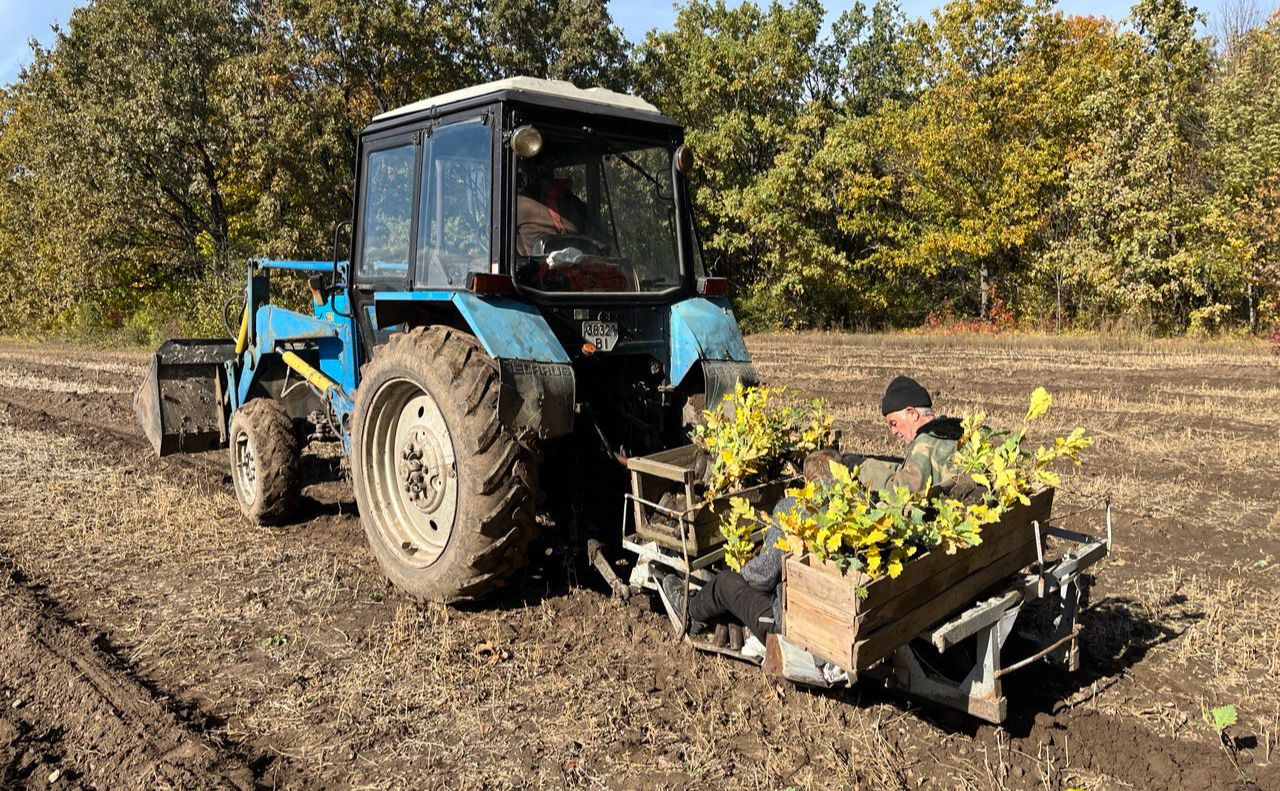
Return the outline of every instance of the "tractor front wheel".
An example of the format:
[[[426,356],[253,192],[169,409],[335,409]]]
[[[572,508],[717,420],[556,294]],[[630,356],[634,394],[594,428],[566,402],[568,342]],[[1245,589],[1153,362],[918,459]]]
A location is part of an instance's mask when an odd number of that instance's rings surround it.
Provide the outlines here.
[[[472,335],[435,325],[394,335],[366,367],[355,403],[351,464],[355,493],[367,539],[385,575],[395,586],[417,598],[447,602],[480,598],[505,584],[524,564],[526,550],[534,532],[537,489],[535,458],[498,419],[498,366]]]
[[[231,421],[229,449],[233,485],[242,513],[256,524],[280,524],[293,509],[300,491],[300,464],[301,446],[291,419],[282,404],[269,398],[258,398],[243,404],[234,414]]]

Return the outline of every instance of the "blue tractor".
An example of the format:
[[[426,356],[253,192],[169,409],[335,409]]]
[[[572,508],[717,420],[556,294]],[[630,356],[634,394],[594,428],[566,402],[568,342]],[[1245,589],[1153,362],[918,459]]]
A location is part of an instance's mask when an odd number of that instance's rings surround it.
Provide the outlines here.
[[[228,448],[235,492],[245,516],[263,525],[290,520],[301,489],[299,457],[309,438],[342,442],[367,542],[390,582],[414,597],[449,602],[482,597],[503,585],[522,567],[545,500],[572,503],[591,493],[622,497],[626,458],[683,444],[703,407],[756,376],[720,279],[706,276],[693,220],[688,175],[695,161],[679,125],[636,96],[519,76],[437,96],[380,115],[360,134],[348,260],[337,260],[346,222],[335,232],[334,261],[250,260],[239,330],[226,340],[170,340],[160,347],[134,402],[139,421],[159,455]],[[306,273],[312,302],[310,316],[270,304],[270,277],[278,269]]]

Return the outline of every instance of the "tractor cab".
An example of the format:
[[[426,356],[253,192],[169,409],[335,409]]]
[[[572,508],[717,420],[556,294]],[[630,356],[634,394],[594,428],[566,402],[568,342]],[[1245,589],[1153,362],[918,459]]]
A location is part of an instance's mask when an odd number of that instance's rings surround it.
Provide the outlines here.
[[[453,322],[474,332],[495,358],[571,365],[579,397],[602,388],[592,413],[621,454],[662,446],[682,424],[654,406],[705,402],[708,386],[720,393],[752,371],[724,296],[726,281],[705,276],[692,215],[687,175],[695,163],[680,126],[643,99],[599,88],[581,89],[562,81],[516,77],[440,95],[382,114],[361,134],[349,289],[361,337],[370,353],[397,328],[427,322]],[[519,339],[520,327],[480,327],[463,302],[478,295],[486,305],[519,305],[523,316],[534,310],[550,332],[546,349],[504,349]],[[525,426],[544,440],[569,433],[572,416],[539,410],[537,425]],[[648,390],[618,415],[620,379],[630,398],[637,386]],[[688,331],[690,320],[708,330],[709,356]],[[529,378],[511,370],[507,379]]]
[[[564,82],[518,77],[449,93],[382,114],[362,133],[360,142],[353,281],[359,290],[466,289],[472,275],[499,275],[512,283],[481,277],[482,289],[544,300],[662,298],[691,290],[700,271],[683,170],[692,165],[692,152],[683,145],[683,129],[644,100],[597,88],[584,91]]]

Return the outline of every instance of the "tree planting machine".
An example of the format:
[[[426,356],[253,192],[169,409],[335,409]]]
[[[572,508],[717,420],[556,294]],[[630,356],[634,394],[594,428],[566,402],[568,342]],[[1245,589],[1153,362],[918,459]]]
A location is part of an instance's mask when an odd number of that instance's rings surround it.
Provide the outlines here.
[[[557,540],[569,547],[585,537],[588,555],[619,596],[658,587],[662,574],[681,574],[687,587],[706,580],[723,558],[713,519],[696,499],[689,429],[722,396],[758,379],[726,295],[727,280],[707,275],[693,219],[689,176],[695,162],[680,125],[640,98],[563,82],[517,77],[448,93],[381,114],[358,137],[352,219],[336,228],[331,261],[250,260],[241,311],[228,310],[228,339],[167,341],[157,350],[134,403],[145,434],[160,455],[228,449],[234,491],[245,517],[261,525],[288,521],[299,501],[301,449],[315,439],[342,444],[367,542],[388,580],[411,597],[446,602],[483,598],[513,579],[524,565],[543,510],[568,517]],[[1044,561],[1039,523],[1015,551],[1037,571],[980,602],[985,583],[936,613],[894,600],[901,635],[875,667],[905,689],[998,722],[1005,714],[999,679],[999,654],[1025,601],[1055,599],[1048,639],[1038,654],[1074,667],[1079,573],[1107,553],[1111,541],[1044,526],[1083,546],[1053,563]],[[981,651],[962,681],[941,681],[908,652],[907,642],[927,635],[939,652],[975,634]],[[575,516],[594,509],[594,526],[615,507],[625,515],[618,548],[634,556],[629,586],[616,577],[598,542],[612,530],[577,536]],[[827,687],[832,664],[787,640],[784,628],[772,662],[785,679]],[[309,313],[271,303],[271,277],[280,272],[307,275]],[[783,490],[778,480],[755,492],[763,508]],[[699,647],[741,657],[740,647],[705,643]],[[685,507],[673,509],[665,499],[684,493]]]

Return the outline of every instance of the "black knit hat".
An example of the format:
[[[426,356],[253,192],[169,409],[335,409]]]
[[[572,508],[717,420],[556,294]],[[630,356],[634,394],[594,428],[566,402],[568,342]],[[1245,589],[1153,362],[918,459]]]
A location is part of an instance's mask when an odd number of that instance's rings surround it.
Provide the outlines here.
[[[887,387],[882,403],[882,414],[887,415],[909,407],[920,408],[932,408],[932,400],[927,390],[913,379],[905,376],[897,376]]]

